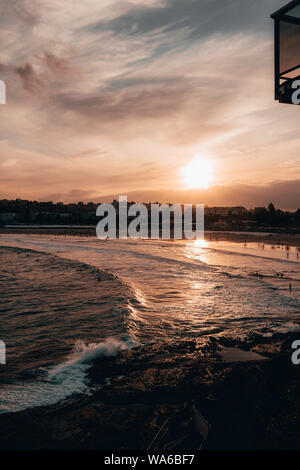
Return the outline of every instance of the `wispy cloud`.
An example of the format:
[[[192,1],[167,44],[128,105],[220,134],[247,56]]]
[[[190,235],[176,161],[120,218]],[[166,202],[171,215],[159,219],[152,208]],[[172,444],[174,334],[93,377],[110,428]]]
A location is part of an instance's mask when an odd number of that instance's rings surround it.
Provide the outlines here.
[[[65,2],[61,0],[2,0],[0,7],[0,78],[7,82],[8,104],[0,108],[1,118],[0,148],[1,188],[3,195],[12,193],[12,184],[26,197],[46,197],[50,194],[71,197],[74,188],[95,196],[137,190],[177,191],[183,189],[180,174],[183,165],[200,153],[207,154],[214,162],[216,182],[227,186],[248,183],[261,186],[276,180],[294,180],[299,173],[297,125],[299,109],[281,106],[273,102],[272,25],[269,14],[285,2],[281,0],[184,0],[134,0],[128,1],[106,0],[87,0],[80,2]],[[152,171],[145,171],[145,166],[150,165]],[[289,165],[281,165],[288,157]]]

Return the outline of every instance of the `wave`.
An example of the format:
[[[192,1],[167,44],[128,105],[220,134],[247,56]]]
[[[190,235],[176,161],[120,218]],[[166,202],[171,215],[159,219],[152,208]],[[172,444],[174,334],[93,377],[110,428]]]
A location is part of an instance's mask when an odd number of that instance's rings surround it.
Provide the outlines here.
[[[147,259],[177,265],[207,270],[211,271],[215,271],[214,265],[213,267],[203,261],[197,260],[197,262],[191,262],[180,259],[172,258],[168,256],[164,256],[127,249],[126,250],[111,248],[110,246],[100,247],[92,247],[82,246],[75,244],[60,244],[48,242],[43,242],[30,240],[30,244],[52,249],[55,247],[57,252],[63,251],[66,249],[71,251],[75,250],[86,251],[102,252],[106,254],[109,253],[116,254],[120,255],[129,254],[137,258]],[[22,240],[16,240],[20,242]]]
[[[117,274],[108,269],[100,269],[93,264],[61,257],[46,251],[40,251],[29,248],[24,248],[9,246],[0,246],[0,248],[18,254],[22,253],[27,256],[31,255],[39,257],[38,261],[41,261],[42,256],[47,258],[46,265],[47,271],[53,270],[57,272],[58,267],[64,269],[70,283],[72,283],[70,268],[74,268],[77,273],[84,271],[88,274],[91,274],[95,280],[99,282],[99,297],[102,296],[101,301],[101,307],[106,307],[109,311],[106,316],[106,320],[105,327],[109,327],[111,331],[103,336],[111,336],[114,325],[120,334],[129,334],[133,336],[139,336],[139,332],[145,320],[140,317],[138,310],[148,308],[142,292],[131,283],[125,281]],[[45,310],[39,309],[30,303],[27,309],[22,308],[22,312],[18,312],[18,315],[36,315],[45,318]],[[81,302],[87,307],[97,306],[97,300],[90,300],[87,297]],[[49,282],[49,278],[46,278],[44,272],[39,272],[38,277],[45,283]],[[64,304],[60,307],[58,303],[55,307],[56,312],[67,309]],[[70,310],[73,307],[71,299],[67,306]],[[93,298],[97,295],[97,291],[94,290],[91,294]],[[31,264],[29,272],[32,272],[33,268]],[[86,290],[86,285],[79,286]],[[26,263],[31,261],[26,257]],[[14,295],[15,299],[17,295],[15,291]],[[37,269],[35,262],[34,269]],[[48,314],[52,314],[52,312],[46,312]],[[55,277],[53,273],[52,280]]]
[[[87,371],[92,365],[93,361],[102,357],[114,357],[123,351],[130,350],[138,345],[132,338],[129,337],[122,341],[116,338],[108,338],[101,342],[97,343],[85,343],[80,340],[76,341],[72,353],[63,363],[53,367],[48,370],[44,379],[29,383],[9,385],[2,387],[0,391],[0,414],[22,411],[31,408],[54,405],[76,395],[88,394],[89,390],[87,378]]]

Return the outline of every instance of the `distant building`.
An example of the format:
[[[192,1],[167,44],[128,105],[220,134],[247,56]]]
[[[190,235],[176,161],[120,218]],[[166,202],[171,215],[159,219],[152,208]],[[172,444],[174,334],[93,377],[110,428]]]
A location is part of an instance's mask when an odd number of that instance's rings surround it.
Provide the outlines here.
[[[267,213],[267,209],[264,207],[257,207],[254,209],[254,213],[255,217],[265,217]]]
[[[237,206],[239,207],[206,207],[205,210],[205,215],[210,216],[217,217],[215,216],[223,217],[227,217],[231,215],[234,216],[243,216],[247,214],[248,212],[246,208],[241,206]]]
[[[5,223],[13,222],[15,220],[16,214],[14,213],[0,213],[0,222]]]

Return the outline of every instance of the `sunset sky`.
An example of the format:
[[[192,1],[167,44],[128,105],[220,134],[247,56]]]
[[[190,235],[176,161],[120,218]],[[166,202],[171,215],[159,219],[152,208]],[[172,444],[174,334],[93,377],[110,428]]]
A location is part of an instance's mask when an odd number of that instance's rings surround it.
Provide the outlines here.
[[[300,208],[300,109],[296,106],[281,105],[273,100],[273,24],[269,14],[286,4],[288,0],[80,0],[0,0],[0,78],[7,83],[7,105],[0,105],[0,197],[61,201],[106,201],[120,194],[136,200],[159,200],[163,202],[198,202],[214,205],[265,205],[271,201],[285,209]],[[189,184],[185,176],[187,167],[195,160],[210,165],[210,184],[200,190]]]

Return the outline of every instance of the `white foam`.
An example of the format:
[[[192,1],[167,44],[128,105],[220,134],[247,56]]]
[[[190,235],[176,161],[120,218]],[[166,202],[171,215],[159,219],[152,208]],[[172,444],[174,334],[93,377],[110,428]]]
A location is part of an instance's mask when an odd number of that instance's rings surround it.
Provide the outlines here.
[[[17,412],[30,408],[41,406],[50,406],[62,401],[75,394],[84,394],[89,392],[89,388],[87,382],[87,371],[91,366],[93,360],[103,357],[116,356],[122,351],[133,348],[136,344],[130,338],[126,341],[122,341],[115,338],[108,338],[102,342],[87,344],[81,341],[76,342],[72,353],[65,362],[50,369],[45,379],[34,382],[10,385],[4,386],[0,391],[0,413]]]

